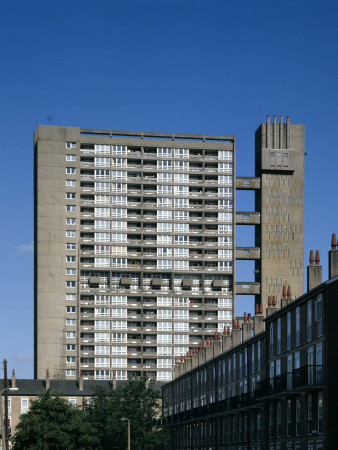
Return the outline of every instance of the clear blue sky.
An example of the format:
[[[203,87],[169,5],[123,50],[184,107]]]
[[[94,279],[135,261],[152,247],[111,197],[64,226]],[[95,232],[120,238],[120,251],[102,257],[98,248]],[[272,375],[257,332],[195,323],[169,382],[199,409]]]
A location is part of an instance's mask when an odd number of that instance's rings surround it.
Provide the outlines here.
[[[320,249],[325,280],[327,276],[327,256],[332,232],[338,232],[337,208],[338,50],[338,1],[327,1],[207,0],[1,0],[0,5],[1,81],[0,105],[2,189],[1,252],[1,294],[0,359],[7,358],[10,371],[14,367],[19,378],[33,378],[33,132],[39,124],[46,124],[48,114],[52,115],[52,124],[93,128],[237,135],[237,175],[254,176],[254,132],[260,121],[265,121],[267,115],[291,115],[291,123],[301,123],[306,125],[306,161],[305,258],[307,262],[310,249]],[[238,209],[253,210],[252,196],[240,196]],[[242,278],[252,277],[250,268],[243,268]],[[251,307],[243,304],[237,311],[249,311]]]

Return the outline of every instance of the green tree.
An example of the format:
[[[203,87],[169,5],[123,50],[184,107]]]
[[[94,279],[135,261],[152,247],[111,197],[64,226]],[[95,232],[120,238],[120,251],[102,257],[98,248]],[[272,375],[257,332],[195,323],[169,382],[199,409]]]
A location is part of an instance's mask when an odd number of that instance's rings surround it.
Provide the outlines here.
[[[165,435],[163,431],[159,420],[161,416],[161,408],[159,396],[151,387],[145,378],[135,378],[130,380],[123,385],[114,390],[107,391],[98,389],[89,408],[90,420],[96,429],[100,443],[99,450],[125,450],[127,447],[127,421],[121,421],[121,417],[130,419],[131,438],[131,448],[139,450],[151,450],[164,441]]]
[[[39,395],[37,399],[31,402],[30,410],[26,414],[22,414],[13,439],[13,450],[27,449],[31,450],[72,449],[80,450],[84,449],[89,450],[98,448],[98,440],[94,429],[88,420],[90,413],[86,410],[80,410],[73,406],[67,401],[61,397],[61,394],[48,390],[44,393]]]

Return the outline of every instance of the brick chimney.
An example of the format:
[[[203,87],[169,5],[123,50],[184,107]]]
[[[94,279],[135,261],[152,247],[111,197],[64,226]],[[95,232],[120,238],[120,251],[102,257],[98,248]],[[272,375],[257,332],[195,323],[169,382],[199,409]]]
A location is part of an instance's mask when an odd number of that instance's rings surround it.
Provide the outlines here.
[[[309,291],[322,283],[322,266],[320,266],[320,259],[319,250],[316,250],[316,254],[314,258],[314,254],[313,250],[311,250],[309,260],[310,264],[307,268],[307,291]]]
[[[337,242],[336,235],[334,232],[332,235],[331,245],[331,249],[329,252],[329,274],[328,278],[330,279],[338,275],[338,255]]]

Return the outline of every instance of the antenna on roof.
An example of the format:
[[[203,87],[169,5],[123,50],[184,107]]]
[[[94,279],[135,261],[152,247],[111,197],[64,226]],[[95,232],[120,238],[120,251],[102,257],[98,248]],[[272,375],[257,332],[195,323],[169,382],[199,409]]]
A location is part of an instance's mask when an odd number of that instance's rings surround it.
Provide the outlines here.
[[[52,114],[47,114],[47,121],[48,125],[52,125],[53,118]]]

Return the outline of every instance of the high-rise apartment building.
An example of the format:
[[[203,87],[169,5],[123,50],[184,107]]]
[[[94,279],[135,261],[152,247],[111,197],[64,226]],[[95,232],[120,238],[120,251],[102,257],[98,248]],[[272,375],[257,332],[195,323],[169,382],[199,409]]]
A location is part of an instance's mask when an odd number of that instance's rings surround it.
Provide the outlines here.
[[[256,294],[256,303],[262,303],[265,311],[268,296],[280,293],[283,285],[291,285],[294,296],[303,294],[303,252],[304,130],[303,125],[277,124],[275,117],[274,124],[262,124],[256,133],[256,177],[235,177],[235,137],[98,130],[71,127],[39,126],[34,136],[35,148],[35,378],[44,378],[47,368],[53,379],[78,378],[81,370],[85,379],[111,379],[114,372],[118,380],[132,375],[146,374],[160,381],[171,380],[175,360],[234,322],[236,294]],[[235,228],[236,224],[256,226],[256,247],[235,247]],[[235,259],[255,260],[256,282],[236,282]],[[236,212],[236,189],[254,190],[256,194],[256,212]]]
[[[233,136],[178,135],[158,133],[133,133],[50,126],[39,126],[35,138],[35,377],[44,377],[47,367],[52,378],[77,377],[81,369],[85,379],[111,379],[114,370],[118,379],[146,373],[159,381],[172,379],[173,362],[194,346],[232,323],[234,308],[234,188],[235,140]]]

